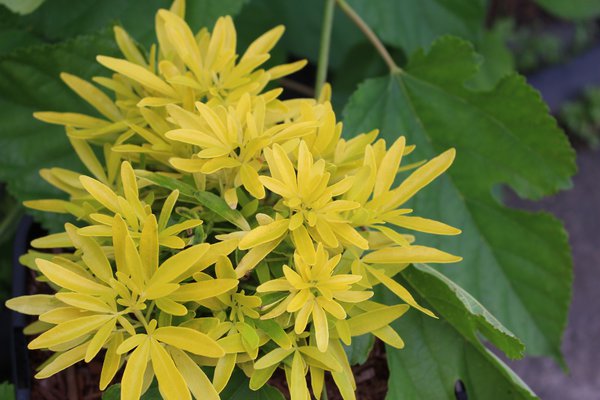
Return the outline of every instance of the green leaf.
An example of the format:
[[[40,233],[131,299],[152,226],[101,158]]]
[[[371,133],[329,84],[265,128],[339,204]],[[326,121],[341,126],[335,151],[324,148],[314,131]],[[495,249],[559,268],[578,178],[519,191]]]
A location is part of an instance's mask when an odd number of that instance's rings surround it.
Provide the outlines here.
[[[89,34],[116,22],[120,23],[135,39],[146,45],[155,41],[154,19],[156,11],[161,8],[170,8],[172,0],[79,0],[75,2],[70,0],[47,0],[37,11],[26,18],[27,23],[31,26],[34,32],[50,41],[63,40],[81,34]],[[204,26],[212,27],[217,18],[222,15],[234,15],[238,13],[246,0],[195,0],[186,2],[186,18],[195,31]]]
[[[46,0],[0,0],[0,4],[5,6],[15,13],[22,14],[28,14],[34,11]]]
[[[444,318],[436,320],[414,310],[391,325],[401,334],[407,345],[402,351],[388,346],[386,351],[390,374],[387,399],[455,399],[455,386],[460,379],[464,385],[469,399],[515,400],[520,399],[537,399],[535,395],[517,375],[479,341],[477,334],[481,333],[493,343],[512,353],[523,347],[520,342],[466,292],[428,266],[413,266],[406,270],[403,274],[412,290],[420,298],[425,298],[432,301],[420,299],[421,303],[434,310]],[[398,300],[387,290],[383,297],[390,303]]]
[[[388,77],[369,80],[360,86],[344,111],[346,134],[353,134],[379,127],[389,143],[401,134],[407,136],[407,142],[418,145],[412,161],[431,157],[451,147],[456,147],[457,157],[449,172],[420,193],[410,205],[418,215],[439,220],[461,228],[464,232],[456,238],[419,235],[418,241],[463,256],[465,261],[458,265],[440,267],[441,271],[472,294],[525,343],[528,354],[551,355],[560,360],[561,335],[565,326],[570,298],[572,277],[572,262],[565,232],[560,222],[548,214],[523,212],[506,208],[491,193],[497,185],[506,184],[522,196],[536,199],[570,186],[570,178],[575,171],[574,152],[539,96],[520,76],[513,74],[503,78],[491,92],[478,92],[470,90],[463,84],[477,72],[477,56],[469,44],[457,38],[445,37],[435,42],[429,53],[418,52],[413,56],[403,72]]]
[[[121,384],[117,383],[112,385],[106,389],[102,396],[102,400],[118,400],[121,398],[120,394],[121,388]],[[139,400],[164,400],[160,394],[156,380],[154,380],[150,387],[146,392]]]
[[[351,338],[353,339],[350,346],[344,346],[344,349],[350,363],[350,365],[360,365],[364,364],[367,360],[373,348],[375,341],[375,337],[371,334],[367,334]]]
[[[210,192],[204,192],[198,191],[194,193],[194,197],[199,203],[212,211],[224,219],[230,222],[243,230],[250,230],[250,226],[242,214],[238,211],[230,208],[224,199]]]
[[[593,19],[600,16],[600,2],[592,0],[571,0],[567,1],[563,0],[534,0],[547,11],[560,17],[571,19]]]
[[[279,53],[280,61],[285,62],[284,50],[296,57],[304,57],[313,62],[318,61],[318,55],[324,4],[322,0],[286,1],[260,0],[252,0],[241,12],[236,19],[236,27],[239,33],[239,41],[242,46],[247,46],[250,42],[269,29],[281,24],[285,25],[286,31],[281,40],[274,50]],[[336,9],[332,29],[332,41],[333,45],[330,50],[329,64],[332,69],[340,66],[348,51],[357,43],[365,40],[363,35],[341,11]]]
[[[249,380],[240,370],[236,369],[224,390],[220,394],[221,399],[226,400],[246,400],[250,399],[255,400],[283,400],[285,399],[281,392],[272,386],[266,385],[257,391],[252,391],[249,387]]]
[[[420,48],[426,48],[440,36],[448,34],[455,35],[475,42],[479,41],[483,31],[486,13],[486,0],[347,0],[367,23],[385,42],[404,49],[409,55]]]
[[[95,62],[96,53],[116,54],[116,46],[113,41],[111,32],[107,31],[91,36],[85,36],[56,45],[42,45],[19,50],[0,57],[0,140],[0,180],[6,182],[8,191],[18,200],[58,197],[62,194],[40,179],[38,170],[47,167],[60,167],[84,171],[69,143],[62,127],[43,123],[34,119],[32,115],[34,111],[45,110],[83,112],[95,115],[94,111],[65,85],[61,81],[59,77],[60,72],[65,71],[87,78],[105,71]],[[48,221],[53,217],[46,213],[48,217]]]
[[[0,383],[0,399],[5,400],[14,400],[15,398],[15,391],[14,387],[11,383],[7,382],[4,382]]]
[[[239,211],[230,208],[224,199],[210,192],[197,191],[193,186],[187,184],[175,178],[143,171],[140,176],[158,185],[171,190],[179,190],[181,195],[195,199],[199,203],[219,216],[244,230],[250,230],[249,224]]]
[[[459,334],[475,345],[480,343],[477,333],[481,333],[494,345],[512,359],[523,357],[524,345],[486,309],[466,291],[432,267],[422,264],[416,264],[404,271],[403,276],[420,296],[425,298],[442,318],[450,323]]]

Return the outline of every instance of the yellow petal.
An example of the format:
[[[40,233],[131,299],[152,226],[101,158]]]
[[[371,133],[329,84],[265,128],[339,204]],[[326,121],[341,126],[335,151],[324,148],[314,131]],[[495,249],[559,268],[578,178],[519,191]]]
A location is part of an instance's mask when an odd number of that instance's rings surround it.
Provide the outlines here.
[[[241,278],[254,268],[283,241],[284,237],[282,237],[276,240],[268,242],[264,244],[256,246],[249,250],[239,262],[235,270],[237,277]]]
[[[236,352],[235,353],[227,354],[219,359],[215,368],[213,379],[212,383],[216,391],[220,393],[227,385],[231,377],[234,368],[236,364],[237,356]]]
[[[197,399],[214,400],[220,400],[218,393],[215,389],[203,370],[199,367],[197,363],[190,358],[186,353],[176,348],[170,347],[169,352],[177,368],[185,380],[189,389],[194,397]]]
[[[198,301],[217,296],[227,292],[238,286],[238,279],[212,279],[210,280],[186,284],[180,287],[169,296],[172,299],[179,302]]]
[[[105,355],[100,377],[99,386],[100,390],[105,390],[112,380],[120,366],[121,355],[116,352],[116,350],[120,345],[123,341],[123,334],[119,332],[115,333],[110,341]]]
[[[7,308],[22,314],[33,315],[40,315],[56,308],[65,306],[64,304],[51,295],[38,294],[36,295],[30,295],[17,297],[7,300],[5,304]]]
[[[99,244],[92,238],[78,235],[75,227],[71,225],[66,225],[66,230],[75,246],[83,251],[82,259],[93,274],[104,282],[108,283],[113,276],[112,269],[107,258]]]
[[[432,317],[436,317],[433,312],[419,305],[407,289],[399,283],[394,280],[375,268],[371,267],[367,267],[368,271],[380,282],[395,294],[412,307],[413,307]]]
[[[300,352],[296,351],[293,358],[292,362],[291,373],[291,382],[288,382],[290,388],[291,400],[305,400],[309,398],[309,394],[305,377],[305,365]]]
[[[144,377],[148,363],[150,351],[150,340],[146,339],[142,344],[135,349],[129,358],[123,374],[122,381],[128,383],[121,386],[121,400],[139,400],[141,395],[142,387],[144,381]]]
[[[240,176],[242,183],[244,187],[251,195],[257,199],[263,199],[265,196],[265,192],[264,187],[259,178],[258,172],[256,170],[246,163],[243,163],[240,168]]]
[[[120,111],[111,99],[103,92],[90,83],[76,76],[65,73],[61,73],[60,76],[63,81],[83,99],[91,105],[103,115],[114,122],[122,119]]]
[[[405,145],[405,139],[403,136],[398,139],[395,142],[386,153],[381,162],[378,169],[373,194],[373,196],[378,196],[387,191],[388,191],[396,178],[397,171],[402,159]]]
[[[450,149],[445,152],[427,162],[427,163],[416,170],[395,189],[393,191],[393,197],[389,205],[393,208],[397,208],[408,200],[419,191],[419,190],[427,185],[444,172],[452,163],[455,157],[455,149]]]
[[[100,328],[89,342],[84,358],[85,362],[90,362],[94,358],[104,345],[114,330],[116,325],[116,318],[113,319]]]
[[[319,351],[323,352],[327,351],[327,349],[329,342],[329,328],[325,311],[321,307],[319,304],[315,304],[313,308],[312,314],[315,333],[317,344]]]
[[[98,178],[101,182],[107,182],[108,180],[104,168],[96,156],[90,145],[86,141],[81,139],[69,138],[72,146],[81,160],[91,173]]]
[[[401,247],[389,247],[374,251],[363,257],[363,261],[367,263],[378,264],[392,264],[415,263],[451,263],[461,261],[462,258],[442,251],[434,248],[416,245]]]
[[[273,80],[278,79],[284,76],[289,75],[303,68],[307,64],[307,60],[301,60],[286,64],[282,64],[271,68],[267,71],[270,76],[270,79]]]
[[[154,275],[151,280],[150,286],[154,284],[162,284],[169,283],[187,271],[203,257],[211,246],[203,242],[203,244],[196,245],[182,251],[169,258],[164,262],[163,262]]]
[[[127,32],[119,26],[117,24],[114,28],[115,40],[121,52],[125,57],[129,61],[136,64],[143,66],[147,65],[144,57],[133,40],[131,38]]]
[[[313,241],[307,231],[305,227],[302,225],[296,229],[292,231],[292,238],[296,247],[297,251],[307,264],[314,264],[316,260],[316,254],[314,245]]]
[[[31,246],[35,248],[42,249],[64,248],[73,247],[73,243],[65,231],[61,233],[52,234],[39,238],[35,239],[31,242]]]
[[[297,348],[301,353],[310,358],[317,361],[319,363],[326,369],[330,371],[342,371],[342,365],[330,354],[326,352],[322,352],[315,347],[311,346],[301,346]],[[308,362],[310,363],[310,359]]]
[[[155,299],[156,306],[162,311],[168,314],[176,316],[185,316],[188,312],[187,308],[181,304],[178,303],[172,300],[167,297],[163,297]]]
[[[225,353],[222,347],[215,341],[208,336],[202,333],[192,329],[183,327],[161,327],[154,332],[153,337],[161,342],[168,344],[191,353],[203,356],[215,358],[222,357]]]
[[[116,213],[120,213],[120,208],[117,196],[109,187],[94,179],[84,175],[81,175],[79,179],[84,188],[101,204],[108,209]]]
[[[175,365],[172,359],[162,345],[155,340],[150,341],[150,354],[152,362],[152,366],[156,375],[161,395],[167,400],[191,400],[191,396],[186,383],[183,377]]]
[[[147,87],[168,97],[176,98],[177,94],[174,89],[154,74],[143,67],[132,63],[128,61],[105,56],[98,56],[97,61],[104,66],[129,78]]]
[[[38,258],[35,263],[39,269],[50,281],[59,286],[76,292],[80,292],[90,294],[109,294],[113,291],[111,288],[86,278],[59,265],[50,261]]]
[[[287,232],[289,224],[289,219],[283,219],[281,220],[275,221],[268,225],[262,226],[255,228],[246,234],[239,243],[239,249],[244,250],[263,244],[277,240],[283,236]]]
[[[72,349],[67,351],[60,354],[35,375],[35,379],[44,379],[49,377],[69,367],[82,360],[84,357],[88,343],[84,343]]]
[[[112,315],[93,315],[79,318],[62,323],[45,332],[29,343],[28,348],[33,349],[47,348],[63,344],[87,334],[97,329],[109,321],[112,317]]]
[[[359,336],[381,328],[389,324],[404,314],[409,309],[409,305],[401,304],[402,305],[388,306],[383,306],[373,310],[354,316],[347,320],[352,336]]]
[[[293,349],[288,349],[276,348],[270,352],[265,355],[254,363],[254,368],[259,370],[267,368],[271,366],[277,366],[285,359],[290,355],[296,351]]]
[[[386,221],[401,227],[427,233],[443,235],[457,235],[461,233],[461,230],[440,222],[433,220],[419,217],[409,216],[396,216]]]

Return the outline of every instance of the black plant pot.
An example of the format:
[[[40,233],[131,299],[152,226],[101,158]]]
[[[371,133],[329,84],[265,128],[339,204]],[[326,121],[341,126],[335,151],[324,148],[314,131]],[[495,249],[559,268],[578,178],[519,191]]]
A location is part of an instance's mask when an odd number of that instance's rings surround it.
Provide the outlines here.
[[[28,319],[25,315],[14,312],[10,312],[10,319],[11,327],[10,331],[11,339],[11,346],[10,346],[12,369],[12,380],[15,390],[16,400],[29,400],[31,388],[31,371],[29,366],[29,362],[27,346],[27,341],[23,333],[23,329],[28,323]],[[27,252],[33,224],[31,217],[25,216],[20,222],[16,232],[13,250],[12,277],[12,297],[27,295],[27,268],[22,265],[19,261],[20,256]]]

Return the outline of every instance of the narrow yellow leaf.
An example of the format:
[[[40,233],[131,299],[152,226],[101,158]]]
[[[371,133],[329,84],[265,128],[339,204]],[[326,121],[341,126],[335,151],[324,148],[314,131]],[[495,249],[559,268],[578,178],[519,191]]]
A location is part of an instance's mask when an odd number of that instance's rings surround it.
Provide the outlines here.
[[[427,233],[443,235],[457,235],[461,233],[461,230],[440,222],[434,220],[412,216],[396,216],[387,220],[387,221],[401,227]]]
[[[295,349],[291,348],[290,349],[276,348],[262,357],[254,363],[254,368],[258,370],[268,368],[272,366],[277,366],[285,359],[290,355],[295,352]]]
[[[211,246],[208,244],[204,243],[190,247],[174,255],[161,264],[156,273],[152,277],[149,286],[163,284],[171,282],[181,275],[185,273],[201,259],[206,253]]]
[[[111,288],[86,278],[59,265],[50,261],[38,258],[36,264],[38,268],[50,281],[59,286],[76,292],[80,292],[90,294],[109,294],[113,292]]]
[[[73,247],[73,244],[66,232],[62,232],[60,233],[52,234],[39,238],[35,239],[31,241],[31,246],[35,248],[42,249],[47,249],[66,248]]]
[[[321,364],[320,368],[326,367],[324,368],[330,371],[342,371],[342,365],[330,354],[326,352],[321,351],[315,347],[311,346],[301,346],[297,348],[301,353],[310,358],[317,361]]]
[[[121,400],[139,400],[142,392],[142,388],[144,380],[144,376],[148,365],[150,349],[150,340],[147,339],[137,347],[130,356],[128,360],[123,374],[122,381],[128,383],[121,386]]]
[[[114,316],[110,315],[91,315],[64,322],[45,332],[29,343],[28,348],[33,349],[47,348],[60,345],[85,335],[97,329],[109,321]]]
[[[100,390],[104,391],[110,383],[114,377],[120,366],[121,362],[121,356],[116,350],[120,345],[123,341],[123,334],[117,331],[113,336],[109,343],[104,359],[100,377],[99,386]]]
[[[195,354],[203,356],[215,358],[222,357],[225,353],[222,347],[215,341],[205,334],[189,328],[168,326],[159,328],[154,332],[153,337],[159,341],[189,352]]]
[[[128,61],[111,57],[103,56],[98,56],[97,61],[104,66],[129,78],[151,89],[168,97],[177,98],[177,94],[174,89],[154,74],[143,67],[132,63]]]
[[[237,287],[238,283],[238,279],[210,279],[210,280],[186,284],[181,286],[169,296],[172,300],[180,302],[198,301],[218,296],[231,290]]]
[[[195,361],[190,358],[185,352],[173,347],[169,347],[169,352],[178,370],[179,370],[186,382],[189,390],[196,399],[209,400],[221,400],[217,391],[216,391],[211,382],[204,372]]]
[[[112,100],[103,92],[90,83],[76,76],[65,73],[61,73],[60,76],[63,81],[75,92],[83,99],[91,105],[103,115],[113,121],[117,121],[123,118],[119,110]]]
[[[215,368],[213,379],[212,383],[216,391],[219,393],[226,387],[230,379],[236,364],[237,357],[237,353],[231,353],[227,354],[219,359]]]
[[[453,161],[456,153],[454,149],[450,149],[432,159],[409,175],[397,188],[392,191],[393,195],[389,205],[393,208],[399,207],[417,193],[421,189],[426,186],[445,171],[446,171]]]
[[[40,315],[54,309],[60,307],[64,307],[64,303],[63,303],[52,295],[37,294],[35,295],[20,296],[7,300],[5,304],[7,308],[20,313],[30,315]]]
[[[82,360],[84,357],[88,343],[86,342],[74,348],[60,354],[35,375],[35,379],[44,379],[49,377],[69,367]]]
[[[389,324],[404,314],[409,308],[409,306],[405,304],[390,306],[382,306],[371,311],[368,311],[354,316],[347,320],[352,336],[359,336],[381,328]]]
[[[116,194],[109,187],[98,181],[85,175],[80,175],[79,179],[84,188],[101,204],[108,209],[116,213],[120,213],[120,209]]]
[[[90,362],[98,353],[102,348],[114,330],[116,325],[116,318],[109,321],[103,326],[99,329],[89,342],[85,355],[84,362]]]
[[[400,247],[388,247],[371,252],[362,258],[365,263],[380,264],[393,264],[416,263],[451,263],[461,261],[462,258],[442,251],[434,248],[417,245]]]
[[[246,234],[239,243],[239,249],[244,250],[249,249],[260,245],[278,240],[287,232],[289,224],[289,219],[283,219],[275,221],[268,225],[262,226],[255,228]]]
[[[305,400],[309,398],[309,394],[305,377],[306,372],[305,369],[305,365],[300,352],[295,350],[292,362],[291,373],[290,392],[292,400]]]
[[[151,340],[150,345],[150,353],[152,364],[158,383],[161,395],[167,400],[191,400],[191,396],[185,380],[175,365],[168,353],[159,342],[155,340]]]
[[[367,270],[380,282],[409,305],[432,317],[437,318],[433,312],[419,305],[407,289],[399,283],[382,272],[372,267],[367,267]]]
[[[155,300],[157,306],[160,310],[165,312],[168,314],[176,316],[182,316],[187,315],[188,311],[186,307],[174,301],[167,297],[162,297]]]

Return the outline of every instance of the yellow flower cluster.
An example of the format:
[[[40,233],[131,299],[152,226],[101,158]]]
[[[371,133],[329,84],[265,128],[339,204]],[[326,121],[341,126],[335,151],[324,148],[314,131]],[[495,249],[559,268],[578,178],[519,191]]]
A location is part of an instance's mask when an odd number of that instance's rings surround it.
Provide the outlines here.
[[[217,399],[236,367],[248,376],[252,391],[261,388],[279,367],[285,371],[292,400],[309,400],[308,373],[313,396],[321,399],[326,371],[331,374],[345,400],[355,399],[355,383],[343,346],[351,344],[353,337],[370,333],[393,347],[403,348],[404,342],[390,324],[412,307],[431,316],[393,276],[415,262],[443,263],[460,261],[459,257],[428,247],[416,245],[406,229],[449,236],[461,232],[445,224],[415,216],[403,205],[450,166],[455,156],[452,149],[426,162],[401,166],[403,158],[413,150],[402,136],[389,146],[374,131],[345,140],[329,101],[330,89],[326,87],[319,99],[280,100],[281,89],[264,90],[268,83],[300,69],[304,61],[262,69],[284,28],[277,27],[255,40],[241,57],[236,53],[236,32],[230,17],[219,18],[211,33],[204,28],[195,35],[184,21],[185,2],[177,0],[169,10],[160,10],[155,18],[158,42],[146,55],[122,28],[115,28],[116,41],[125,59],[98,56],[98,61],[113,72],[112,77],[94,77],[94,83],[113,93],[111,97],[90,82],[63,73],[65,83],[98,111],[99,117],[72,113],[39,112],[36,117],[46,122],[64,125],[73,147],[93,177],[57,168],[40,171],[45,180],[68,194],[69,200],[38,200],[26,202],[32,209],[73,215],[79,225],[65,224],[65,231],[34,240],[32,246],[39,249],[63,248],[63,254],[32,251],[22,260],[57,292],[53,295],[33,295],[8,300],[8,308],[40,317],[26,331],[38,335],[28,347],[56,352],[35,377],[45,378],[82,360],[88,362],[106,348],[99,389],[104,390],[124,364],[121,398],[138,400],[155,378],[164,399]],[[374,286],[381,284],[397,295],[402,302],[391,307],[371,300]],[[202,368],[215,367],[211,378]],[[407,176],[396,186],[400,172]]]

